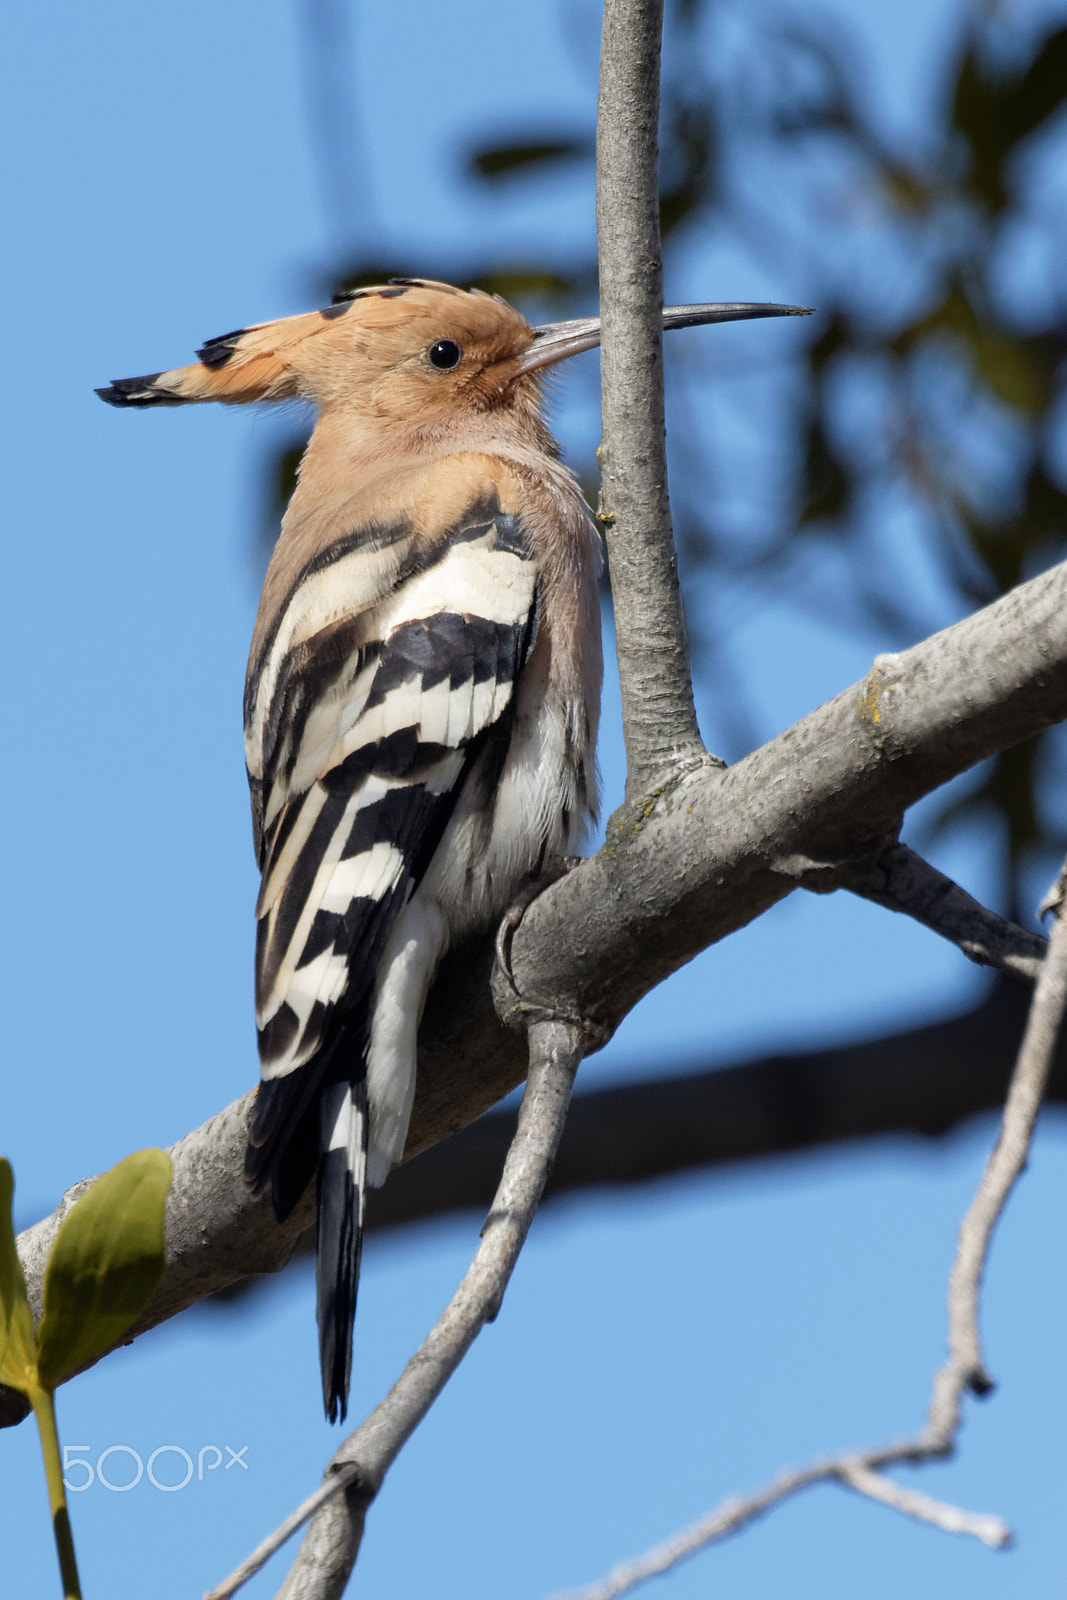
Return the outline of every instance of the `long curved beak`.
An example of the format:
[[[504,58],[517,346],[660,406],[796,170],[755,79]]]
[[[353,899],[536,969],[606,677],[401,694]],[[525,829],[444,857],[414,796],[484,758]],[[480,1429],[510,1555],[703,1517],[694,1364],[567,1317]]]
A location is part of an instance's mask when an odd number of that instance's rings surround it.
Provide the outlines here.
[[[601,320],[598,316],[542,325],[535,329],[533,342],[518,359],[518,371],[525,372],[538,369],[599,345],[601,334]],[[663,330],[723,322],[773,317],[810,315],[811,307],[759,303],[707,303],[663,308]]]

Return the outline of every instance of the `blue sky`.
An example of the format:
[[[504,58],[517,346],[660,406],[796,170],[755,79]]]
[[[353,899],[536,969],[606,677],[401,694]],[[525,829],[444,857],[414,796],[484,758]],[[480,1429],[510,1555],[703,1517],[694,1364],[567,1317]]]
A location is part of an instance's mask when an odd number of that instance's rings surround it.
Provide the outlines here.
[[[6,183],[4,436],[9,446],[2,624],[8,779],[1,790],[4,902],[2,981],[7,1025],[2,1150],[13,1162],[22,1219],[50,1210],[68,1184],[147,1144],[168,1144],[254,1082],[250,917],[255,888],[240,734],[241,682],[256,599],[254,468],[279,424],[259,415],[206,408],[121,415],[98,404],[93,386],[184,361],[207,335],[306,307],[318,263],[344,241],[388,251],[520,254],[546,238],[589,244],[593,194],[563,180],[489,197],[462,183],[457,143],[562,119],[587,124],[596,95],[596,7],[416,5],[403,12],[354,5],[351,44],[357,219],[323,209],[306,115],[296,3],[145,5],[104,0],[92,8],[29,8],[9,17],[1,67]],[[538,1597],[585,1580],[791,1461],[909,1431],[919,1420],[943,1345],[944,1285],[956,1224],[980,1170],[990,1129],[980,1127],[930,1149],[900,1141],[556,1204],[538,1222],[502,1312],[401,1460],[374,1510],[353,1593]],[[989,1359],[1003,1391],[969,1413],[962,1461],[923,1475],[928,1490],[1007,1517],[1020,1530],[1017,1550],[998,1557],[827,1489],[815,1492],[663,1582],[673,1600],[702,1596],[924,1596],[1039,1600],[1062,1592],[1065,1392],[1059,1348],[1066,1306],[1056,1222],[1067,1199],[1067,1140],[1052,1115],[998,1240],[987,1292]],[[196,1311],[118,1354],[59,1395],[61,1437],[96,1462],[107,1447],[248,1450],[179,1492],[93,1487],[71,1499],[86,1594],[195,1596],[220,1578],[315,1482],[336,1437],[320,1419],[310,1278],[297,1268],[241,1316]],[[843,896],[793,898],[683,971],[641,1006],[582,1073],[588,1085],[669,1068],[686,1056],[731,1060],[775,1046],[847,1038],[956,1010],[981,991],[976,971],[920,928]],[[475,1245],[478,1218],[420,1227],[367,1248],[357,1334],[353,1411],[372,1405],[443,1305]],[[785,602],[746,614],[733,628],[761,738],[769,736],[863,673],[885,640],[836,630]],[[916,140],[960,7],[911,3],[877,9],[845,0],[824,9],[871,50],[870,86],[887,130]],[[10,1593],[48,1596],[56,1582],[36,1440],[25,1426],[0,1438],[0,1524]],[[759,274],[724,243],[703,262],[686,259],[680,292],[804,299],[805,283]],[[595,356],[557,385],[556,429],[576,458],[595,440]],[[945,839],[937,861],[981,896],[995,880],[978,836]],[[601,758],[609,810],[623,789],[616,692],[609,684]],[[754,327],[696,335],[744,358],[781,334]],[[702,685],[701,716],[714,738],[720,713]],[[104,1471],[124,1483],[134,1458],[118,1452]],[[247,1593],[268,1596],[282,1576],[277,1563]],[[931,627],[952,620],[931,588]],[[156,1475],[173,1482],[181,1457],[169,1454]],[[923,560],[905,529],[900,559]]]

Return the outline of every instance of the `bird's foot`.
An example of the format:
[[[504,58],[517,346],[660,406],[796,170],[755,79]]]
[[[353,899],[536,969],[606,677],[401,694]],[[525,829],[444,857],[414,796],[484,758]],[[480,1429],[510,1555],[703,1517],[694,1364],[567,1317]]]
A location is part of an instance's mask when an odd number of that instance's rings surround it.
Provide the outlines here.
[[[519,892],[498,924],[495,941],[495,954],[496,964],[515,996],[521,999],[511,966],[511,947],[514,934],[519,926],[528,907],[542,892],[580,865],[583,858],[574,856],[553,857],[543,865],[541,871]]]

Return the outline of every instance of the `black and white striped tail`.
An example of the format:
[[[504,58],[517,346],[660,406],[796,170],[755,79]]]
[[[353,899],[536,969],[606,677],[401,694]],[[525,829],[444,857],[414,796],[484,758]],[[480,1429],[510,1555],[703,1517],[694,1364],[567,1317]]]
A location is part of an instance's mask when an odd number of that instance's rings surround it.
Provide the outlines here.
[[[352,1345],[364,1221],[369,1120],[366,1078],[329,1085],[324,1091],[321,1104],[321,1140],[317,1188],[317,1314],[324,1407],[328,1421],[345,1420],[351,1375]]]

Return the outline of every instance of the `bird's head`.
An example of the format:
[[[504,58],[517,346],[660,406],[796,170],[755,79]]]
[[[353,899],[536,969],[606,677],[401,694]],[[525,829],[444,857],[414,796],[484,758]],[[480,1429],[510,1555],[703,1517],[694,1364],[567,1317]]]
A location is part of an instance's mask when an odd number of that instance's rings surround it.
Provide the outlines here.
[[[327,309],[239,329],[206,342],[195,365],[118,381],[96,393],[115,406],[150,407],[216,400],[229,404],[302,398],[313,402],[322,413],[347,411],[364,426],[406,424],[433,431],[474,412],[511,411],[533,419],[536,415],[543,369],[600,342],[600,320],[594,317],[536,327],[499,297],[425,280],[396,279],[385,285],[359,289],[338,297]],[[804,307],[732,304],[665,308],[665,328],[755,317],[802,314]]]
[[[423,280],[394,280],[385,285],[360,289],[338,297],[327,309],[240,329],[207,341],[198,352],[199,363],[143,377],[119,380],[97,393],[111,404],[141,408],[215,400],[230,404],[300,398],[313,402],[321,412],[348,410],[365,423],[415,421],[428,425],[458,413],[506,408],[525,396],[536,397],[538,380],[519,363],[537,336],[525,318],[500,298]]]

